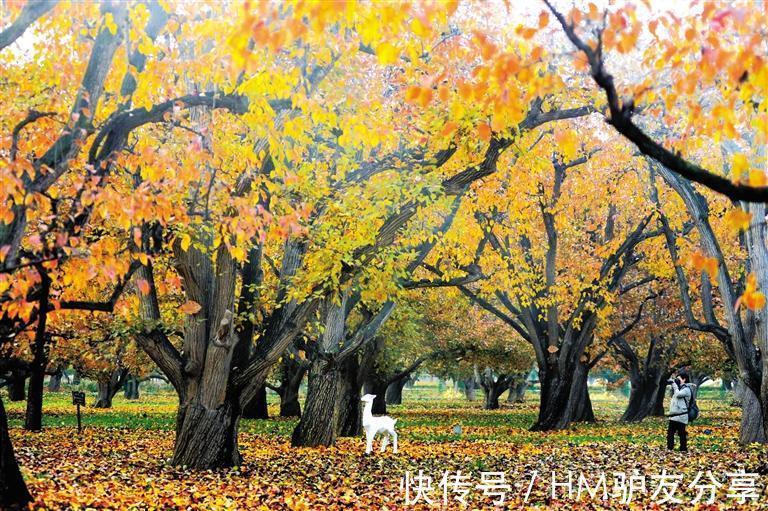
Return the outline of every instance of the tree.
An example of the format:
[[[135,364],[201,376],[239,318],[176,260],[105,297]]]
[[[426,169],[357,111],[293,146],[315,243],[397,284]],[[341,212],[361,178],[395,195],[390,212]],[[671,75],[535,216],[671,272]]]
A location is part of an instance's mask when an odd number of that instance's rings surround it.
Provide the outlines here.
[[[750,218],[763,218],[768,189],[764,170],[751,164],[750,159],[763,162],[766,137],[763,102],[766,87],[764,58],[749,41],[765,22],[766,12],[757,5],[718,9],[714,3],[706,6],[698,17],[692,17],[674,26],[673,35],[658,46],[643,59],[643,66],[656,70],[645,76],[644,83],[635,85],[630,99],[621,99],[614,76],[607,70],[605,56],[611,48],[625,54],[635,49],[640,36],[646,29],[657,42],[661,40],[656,31],[660,23],[667,29],[673,17],[664,13],[647,23],[639,21],[633,7],[625,7],[603,17],[596,9],[585,18],[595,40],[577,33],[577,24],[585,16],[576,9],[570,14],[573,24],[547,2],[568,39],[586,58],[591,77],[606,96],[610,124],[654,162],[655,169],[683,200],[701,236],[702,249],[699,260],[710,269],[710,278],[717,281],[727,327],[723,328],[708,306],[704,322],[689,318],[693,325],[710,332],[723,342],[727,353],[735,360],[747,390],[740,438],[742,442],[765,441],[768,411],[766,358],[760,355],[768,346],[768,338],[757,322],[765,307],[765,296],[758,289],[768,285],[763,268],[768,260],[763,221],[747,230],[742,241],[748,253],[748,270],[755,274],[745,287],[731,280],[720,245],[709,224],[709,203],[692,183],[699,183],[735,202],[744,201],[730,216],[732,225],[749,227]],[[636,123],[635,114],[644,107],[640,100],[649,103],[651,113],[662,113],[665,122],[680,119],[661,135],[674,139],[672,151]],[[702,145],[723,140],[728,159],[714,158],[710,168],[722,168],[721,172],[710,170],[695,160],[703,154],[712,159],[712,151],[700,151]],[[658,96],[658,102],[640,96],[647,85],[659,79],[670,84]],[[669,70],[664,64],[670,62],[696,62],[699,72],[687,79],[679,69]],[[741,302],[757,312],[742,318],[733,308]],[[715,118],[716,122],[700,122],[705,118]],[[757,148],[756,154],[749,154],[750,148]],[[711,298],[704,296],[704,303],[711,303]],[[710,100],[702,104],[702,96]],[[685,137],[675,137],[685,131]]]
[[[430,370],[440,376],[449,377],[471,376],[471,381],[477,383],[484,393],[484,409],[498,409],[500,396],[526,376],[534,361],[530,346],[512,329],[500,319],[472,302],[459,289],[449,288],[437,293],[433,291],[429,302],[422,298],[422,302],[429,303],[426,325],[433,339],[432,344],[451,356],[436,358],[429,363]]]
[[[588,371],[605,355],[596,339],[596,328],[607,318],[621,294],[620,284],[643,257],[637,247],[644,241],[659,235],[659,231],[645,231],[653,217],[648,199],[634,192],[638,176],[625,168],[632,158],[585,148],[581,157],[572,134],[556,128],[553,136],[544,135],[535,140],[526,158],[516,163],[527,168],[528,180],[513,188],[503,174],[485,186],[495,192],[479,199],[468,220],[474,222],[473,235],[477,247],[469,254],[461,243],[450,248],[459,255],[459,263],[449,267],[446,250],[438,253],[443,263],[441,267],[431,266],[429,271],[446,281],[455,275],[475,276],[476,283],[458,287],[464,294],[509,325],[534,348],[542,388],[539,418],[533,429],[542,430],[565,427],[572,421],[593,419],[587,388]],[[592,194],[598,181],[606,188],[608,200],[592,201]],[[571,139],[568,154],[553,154],[553,142],[560,142]],[[623,286],[629,289],[646,284],[646,279]],[[519,194],[519,186],[537,191],[530,194]],[[606,332],[601,339],[611,338],[614,334]],[[619,197],[629,189],[629,196]]]

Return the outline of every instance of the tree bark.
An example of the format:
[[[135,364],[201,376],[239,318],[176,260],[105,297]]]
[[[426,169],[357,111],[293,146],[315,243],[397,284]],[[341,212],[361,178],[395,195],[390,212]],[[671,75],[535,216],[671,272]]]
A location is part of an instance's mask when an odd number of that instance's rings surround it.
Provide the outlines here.
[[[539,377],[541,385],[539,415],[537,421],[532,427],[531,431],[544,431],[565,429],[573,422],[594,422],[595,419],[587,387],[588,370],[583,363],[578,362],[574,368],[567,367],[563,373],[559,373],[556,365],[539,370]]]
[[[475,392],[477,387],[474,377],[470,377],[463,380],[464,386],[464,391],[466,399],[471,402],[475,401],[476,397]]]
[[[302,381],[307,370],[305,365],[299,363],[294,360],[284,357],[281,366],[281,383],[278,392],[280,399],[280,417],[301,417],[301,406],[299,398],[299,392]]]
[[[501,393],[503,393],[504,389],[499,390],[499,386],[493,385],[485,392],[484,409],[488,410],[492,410],[499,409],[499,398]]]
[[[26,504],[31,501],[31,497],[21,474],[14,452],[8,430],[7,417],[2,400],[0,398],[0,508],[5,509],[12,509],[26,507]]]
[[[26,398],[26,376],[22,373],[15,371],[9,379],[8,392],[10,401],[15,402],[24,401]]]
[[[588,369],[581,363],[576,367],[578,368],[574,377],[574,384],[569,401],[574,407],[572,422],[586,422],[588,423],[595,422],[595,418],[588,387]]]
[[[42,428],[42,411],[45,367],[36,367],[32,367],[30,372],[25,419],[25,429],[32,431],[40,431]]]
[[[94,408],[112,408],[112,401],[113,393],[110,384],[109,380],[103,379],[99,379],[97,383],[98,385],[98,392],[97,399],[94,404]]]
[[[247,403],[242,412],[242,417],[246,419],[269,419],[267,401],[266,386],[262,385],[258,390],[255,396]]]
[[[360,391],[362,386],[359,379],[359,362],[357,356],[353,355],[344,361],[341,367],[341,379],[339,391],[339,413],[338,434],[342,437],[356,437],[362,435],[362,420],[361,395]]]
[[[506,374],[502,374],[495,378],[491,369],[487,368],[482,372],[484,373],[477,375],[484,393],[484,409],[489,410],[499,409],[499,398],[508,387],[510,378]]]
[[[377,376],[366,381],[364,388],[364,392],[367,394],[372,394],[376,396],[372,404],[372,415],[383,415],[387,413],[387,403],[388,405],[387,394],[389,387],[386,382],[386,380],[377,375]]]
[[[98,379],[98,394],[97,399],[94,405],[95,408],[111,408],[113,398],[122,387],[125,381],[128,370],[124,368],[116,368],[110,375],[101,375]]]
[[[31,431],[40,431],[42,427],[42,413],[43,395],[45,371],[48,360],[48,356],[46,342],[48,337],[46,333],[47,313],[49,306],[49,296],[51,281],[46,272],[39,269],[38,272],[41,278],[41,297],[38,305],[39,317],[34,339],[33,350],[34,356],[30,368],[30,374],[24,428]]]
[[[48,392],[59,392],[62,379],[63,375],[63,366],[58,366],[55,372],[50,376],[48,386]]]
[[[339,410],[338,406],[342,379],[339,368],[323,360],[314,360],[310,368],[307,399],[301,418],[292,435],[292,445],[305,447],[326,446],[333,445],[336,439],[339,420]]]
[[[507,399],[507,403],[520,403],[524,402],[524,397],[528,387],[528,382],[526,381],[527,375],[525,374],[516,376],[510,383]]]
[[[666,373],[661,379],[659,383],[659,389],[657,390],[656,399],[650,415],[656,417],[662,417],[665,415],[664,402],[664,397],[666,390],[666,382],[672,374]]]
[[[216,408],[210,408],[198,399],[193,399],[178,408],[176,436],[172,465],[207,469],[239,466],[241,461],[237,440],[237,434],[239,422],[239,407],[236,401],[228,399],[220,406]]]
[[[649,379],[645,374],[637,378],[631,378],[630,383],[631,387],[628,405],[620,420],[624,422],[637,422],[641,421],[652,413],[658,400],[659,385],[655,379]]]
[[[140,397],[140,390],[139,392],[140,381],[137,377],[133,375],[129,375],[124,385],[124,397],[129,400],[138,400]]]
[[[385,400],[386,404],[398,405],[402,404],[402,400],[403,390],[406,385],[410,380],[409,376],[391,383],[387,386],[385,394]]]
[[[747,386],[743,384],[742,405],[742,414],[739,435],[739,441],[741,444],[758,443],[766,443],[766,432],[763,426],[764,423],[761,410],[760,402],[754,392]]]

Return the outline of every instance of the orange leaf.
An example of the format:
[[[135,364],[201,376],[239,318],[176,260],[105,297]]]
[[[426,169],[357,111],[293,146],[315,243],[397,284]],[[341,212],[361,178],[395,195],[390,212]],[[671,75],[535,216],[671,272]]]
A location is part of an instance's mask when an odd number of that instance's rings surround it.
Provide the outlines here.
[[[195,301],[189,300],[179,307],[179,310],[187,314],[191,315],[195,314],[201,310],[201,305]]]
[[[145,295],[149,294],[150,290],[150,285],[148,281],[144,279],[138,279],[136,283],[139,290],[143,295]]]
[[[490,126],[486,123],[480,123],[478,126],[478,134],[481,140],[485,141],[489,141],[491,137],[491,130]]]

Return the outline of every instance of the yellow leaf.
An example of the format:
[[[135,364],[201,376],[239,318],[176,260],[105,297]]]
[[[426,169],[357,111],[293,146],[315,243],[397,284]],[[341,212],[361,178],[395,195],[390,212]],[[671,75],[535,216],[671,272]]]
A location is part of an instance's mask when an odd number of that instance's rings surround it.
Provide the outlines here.
[[[726,212],[725,219],[730,230],[735,233],[748,228],[752,217],[751,213],[746,212],[739,208],[735,208]]]
[[[183,251],[187,251],[191,244],[191,237],[190,235],[186,233],[182,235],[180,245]]]
[[[759,170],[750,170],[749,175],[749,182],[750,186],[757,187],[761,187],[765,186],[766,182],[766,176],[764,172]]]
[[[115,35],[117,32],[117,26],[114,20],[113,14],[108,12],[105,16],[105,25],[112,35]]]
[[[399,52],[396,47],[389,43],[386,42],[379,45],[376,49],[376,54],[378,59],[381,64],[388,65],[395,64],[397,61],[399,56]]]
[[[740,180],[742,175],[749,169],[749,164],[745,155],[740,153],[738,154],[734,154],[731,158],[731,170],[736,180]]]

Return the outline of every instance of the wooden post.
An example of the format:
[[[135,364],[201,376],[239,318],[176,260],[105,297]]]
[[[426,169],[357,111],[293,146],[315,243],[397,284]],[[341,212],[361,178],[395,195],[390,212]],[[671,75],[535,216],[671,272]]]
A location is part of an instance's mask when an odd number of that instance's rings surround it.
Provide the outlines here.
[[[77,420],[78,428],[78,433],[81,433],[82,429],[81,418],[81,413],[80,406],[85,404],[85,393],[81,391],[72,391],[73,404],[77,406],[76,407]]]

